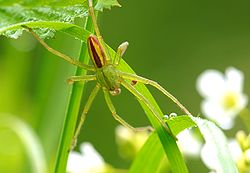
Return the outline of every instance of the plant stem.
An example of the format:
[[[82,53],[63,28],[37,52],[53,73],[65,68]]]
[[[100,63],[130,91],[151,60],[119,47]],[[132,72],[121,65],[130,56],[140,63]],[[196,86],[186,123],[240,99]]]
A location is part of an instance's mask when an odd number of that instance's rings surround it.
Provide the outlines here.
[[[77,119],[79,112],[82,95],[84,88],[84,84],[75,83],[72,87],[67,111],[62,131],[58,150],[56,160],[55,169],[54,173],[62,173],[66,172],[66,169],[69,152],[71,146],[74,133],[77,121]],[[89,60],[89,58],[86,44],[82,42],[80,55],[79,60],[79,61],[85,63],[83,64],[88,64]],[[87,31],[93,32],[93,26],[92,21],[89,17],[87,18],[86,19],[84,29],[89,30]],[[75,75],[78,76],[86,74],[87,71],[81,68],[77,67],[77,69]]]

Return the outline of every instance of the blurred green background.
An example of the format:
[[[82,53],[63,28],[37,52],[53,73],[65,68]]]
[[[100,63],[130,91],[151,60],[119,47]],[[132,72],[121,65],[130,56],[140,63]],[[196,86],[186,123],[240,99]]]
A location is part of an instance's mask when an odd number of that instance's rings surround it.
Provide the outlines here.
[[[250,67],[250,0],[233,0],[201,1],[195,0],[187,1],[165,0],[145,1],[141,0],[131,1],[119,0],[123,8],[114,8],[110,11],[107,10],[99,15],[99,25],[105,40],[115,50],[121,42],[128,41],[130,45],[124,57],[127,63],[139,74],[159,82],[164,87],[177,97],[195,115],[200,114],[200,104],[201,98],[196,91],[195,84],[198,75],[206,69],[211,68],[224,71],[226,67],[233,66],[243,71],[245,75],[245,92],[250,95],[250,83],[249,79]],[[75,67],[50,54],[29,34],[25,33],[19,40],[11,40],[0,36],[0,113],[10,113],[16,115],[31,126],[37,133],[45,150],[47,160],[52,168],[55,160],[55,156],[69,96],[70,86],[66,84],[66,79],[73,74]],[[120,168],[126,168],[130,163],[123,160],[118,154],[114,133],[114,129],[118,124],[113,118],[107,107],[101,92],[100,92],[89,113],[81,134],[79,141],[88,141],[92,143],[108,163]],[[29,165],[23,164],[28,162],[19,140],[9,129],[0,127],[0,168],[5,168],[7,172],[30,172]],[[123,88],[121,95],[112,98],[118,112],[122,117],[135,126],[149,125],[147,118],[134,97]],[[56,38],[47,41],[49,45],[71,56],[77,57],[79,53],[80,42],[60,33],[56,33]],[[164,113],[168,114],[172,112],[181,113],[176,106],[155,89],[150,89],[156,98]],[[196,172],[197,168],[202,172],[207,172],[202,163],[197,160],[187,160],[191,172]],[[88,83],[83,97],[86,98],[95,83]],[[242,124],[239,120],[236,128],[226,133],[232,137],[235,131],[242,128]]]

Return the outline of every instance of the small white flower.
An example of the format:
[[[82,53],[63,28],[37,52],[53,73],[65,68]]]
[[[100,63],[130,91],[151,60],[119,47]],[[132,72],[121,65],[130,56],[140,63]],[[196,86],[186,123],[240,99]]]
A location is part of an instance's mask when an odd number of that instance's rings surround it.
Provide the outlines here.
[[[68,161],[67,166],[67,173],[101,173],[105,172],[105,163],[103,159],[100,155],[93,147],[90,143],[85,142],[80,145],[80,153],[74,151],[70,152]]]
[[[242,72],[232,67],[226,68],[225,75],[220,72],[216,70],[206,70],[198,77],[197,82],[197,90],[204,98],[203,102],[202,100],[201,108],[205,116],[214,121],[223,129],[231,129],[234,123],[234,119],[241,110],[246,107],[248,101],[248,97],[243,93],[243,88],[244,76]]]
[[[199,156],[202,145],[202,144],[194,135],[189,129],[187,129],[181,132],[177,135],[178,141],[178,146],[179,146],[181,151],[186,155],[192,157],[197,157]]]

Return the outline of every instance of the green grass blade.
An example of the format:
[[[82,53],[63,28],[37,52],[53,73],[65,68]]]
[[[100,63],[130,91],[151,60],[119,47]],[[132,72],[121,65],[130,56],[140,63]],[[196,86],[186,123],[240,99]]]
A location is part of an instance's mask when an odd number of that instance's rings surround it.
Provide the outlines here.
[[[161,162],[165,155],[164,150],[158,137],[156,133],[155,132],[151,134],[142,148],[136,157],[136,159],[134,160],[132,165],[129,171],[129,173],[136,173],[140,172],[147,173],[157,172],[157,171],[160,166]]]
[[[174,135],[176,135],[182,131],[188,128],[191,128],[197,126],[195,122],[189,117],[191,116],[186,115],[182,115],[180,116],[172,117],[166,120],[170,127]]]
[[[75,83],[72,88],[72,90],[66,115],[64,124],[62,134],[60,141],[59,146],[56,162],[55,171],[53,172],[57,173],[60,173],[65,172],[68,158],[69,151],[72,141],[79,112],[83,89],[84,89],[84,84]],[[81,51],[79,61],[83,62],[87,65],[89,61],[89,57],[88,57],[86,44],[82,43]],[[93,31],[93,26],[91,20],[87,19],[86,26],[85,26],[87,30]],[[77,68],[75,75],[82,75],[86,74],[86,70],[85,70],[81,68]]]
[[[161,163],[164,158],[164,151],[157,135],[154,131],[147,140],[138,154],[133,162],[129,171],[129,173],[135,173],[139,172],[148,173],[157,172],[159,169]],[[179,116],[168,119],[167,121],[174,135],[176,135],[183,130],[187,128],[190,128],[196,126],[196,125],[193,121],[189,116],[183,115],[184,116]]]

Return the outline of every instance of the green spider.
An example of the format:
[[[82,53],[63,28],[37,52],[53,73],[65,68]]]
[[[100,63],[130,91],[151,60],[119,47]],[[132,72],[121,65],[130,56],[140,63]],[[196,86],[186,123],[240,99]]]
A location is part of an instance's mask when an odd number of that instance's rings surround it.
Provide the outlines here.
[[[144,128],[134,128],[119,116],[116,112],[116,110],[110,98],[110,94],[114,96],[120,94],[121,90],[120,85],[124,86],[128,90],[139,100],[145,103],[158,121],[165,127],[166,131],[170,134],[175,138],[171,131],[167,125],[160,116],[159,114],[151,104],[146,97],[141,94],[134,86],[138,82],[151,85],[159,90],[177,104],[186,114],[191,115],[191,113],[172,95],[156,82],[137,75],[124,72],[117,69],[121,59],[128,46],[128,42],[123,42],[118,48],[115,57],[111,59],[111,57],[104,41],[99,31],[96,18],[94,13],[93,4],[92,0],[88,0],[89,2],[89,13],[92,18],[93,23],[96,35],[97,36],[90,34],[87,40],[88,51],[94,66],[84,64],[54,49],[49,46],[30,28],[23,26],[50,52],[60,57],[68,62],[72,64],[90,71],[94,72],[94,74],[81,76],[73,76],[68,79],[68,82],[71,84],[75,82],[85,82],[97,80],[96,86],[92,91],[86,103],[81,116],[80,121],[76,129],[71,148],[72,150],[76,146],[77,140],[82,126],[85,120],[86,116],[95,97],[100,89],[102,89],[104,94],[105,99],[109,109],[116,120],[123,125],[135,131],[140,130],[144,130]],[[130,83],[126,81],[126,80],[133,81]]]

